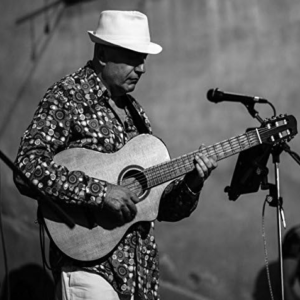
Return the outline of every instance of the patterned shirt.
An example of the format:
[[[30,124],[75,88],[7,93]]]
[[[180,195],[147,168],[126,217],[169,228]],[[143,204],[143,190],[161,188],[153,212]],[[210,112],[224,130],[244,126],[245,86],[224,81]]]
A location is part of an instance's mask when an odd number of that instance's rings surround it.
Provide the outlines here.
[[[32,183],[58,203],[78,205],[84,208],[101,207],[107,191],[107,182],[98,178],[94,178],[81,171],[69,171],[66,167],[55,163],[52,158],[62,150],[81,147],[104,153],[111,153],[117,151],[139,132],[129,111],[123,123],[118,117],[114,110],[109,104],[110,94],[96,74],[90,61],[76,72],[65,77],[48,89],[45,95],[39,104],[32,121],[23,136],[15,163]],[[132,226],[116,247],[107,256],[91,263],[77,262],[66,256],[52,243],[50,248],[50,262],[54,270],[59,271],[62,266],[76,266],[100,274],[111,284],[118,293],[127,295],[138,294],[141,299],[159,299],[158,289],[159,279],[158,253],[154,235],[154,222],[142,222]],[[161,198],[158,217],[158,221],[177,221],[189,216],[196,207],[198,202],[199,194],[191,193],[180,177],[170,183],[166,188]],[[134,108],[143,121],[150,134],[152,133],[149,120],[142,108],[133,97],[126,95],[126,99],[132,103]],[[35,197],[24,185],[16,181],[20,191],[24,194]]]

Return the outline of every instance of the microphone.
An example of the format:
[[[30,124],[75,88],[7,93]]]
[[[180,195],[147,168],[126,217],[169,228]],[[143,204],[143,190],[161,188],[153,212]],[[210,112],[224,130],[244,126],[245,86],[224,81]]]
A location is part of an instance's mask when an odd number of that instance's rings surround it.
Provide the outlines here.
[[[269,103],[267,99],[255,96],[250,96],[225,92],[226,91],[222,91],[217,88],[216,89],[212,89],[208,90],[207,95],[207,99],[212,102],[217,103],[224,101],[235,102],[239,102],[245,104],[268,103]]]

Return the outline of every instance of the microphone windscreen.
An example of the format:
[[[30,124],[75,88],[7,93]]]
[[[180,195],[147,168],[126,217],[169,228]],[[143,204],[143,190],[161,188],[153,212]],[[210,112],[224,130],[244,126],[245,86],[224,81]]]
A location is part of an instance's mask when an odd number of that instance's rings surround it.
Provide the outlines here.
[[[208,90],[207,94],[207,98],[208,100],[213,102],[214,89],[209,89],[211,90]]]

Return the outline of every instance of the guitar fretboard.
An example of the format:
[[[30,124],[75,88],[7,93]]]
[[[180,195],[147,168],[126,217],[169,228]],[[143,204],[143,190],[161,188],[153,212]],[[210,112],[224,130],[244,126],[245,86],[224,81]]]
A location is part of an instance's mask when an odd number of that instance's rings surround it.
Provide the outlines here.
[[[150,189],[153,187],[180,177],[193,170],[195,166],[194,163],[195,157],[198,153],[202,153],[208,156],[215,156],[217,161],[221,160],[263,143],[274,144],[280,141],[290,139],[297,133],[297,124],[296,119],[292,116],[284,116],[272,120],[263,127],[252,130],[245,133],[220,142],[210,146],[201,148],[195,151],[177,158],[170,160],[144,170],[142,172],[141,176],[136,176],[139,182],[135,182],[130,185],[132,189],[137,190],[141,184],[144,189]]]
[[[253,130],[246,133],[220,142],[210,146],[204,147],[200,149],[190,153],[161,164],[151,167],[147,169],[143,172],[147,179],[147,188],[151,188],[161,184],[179,177],[193,170],[195,166],[194,161],[196,154],[201,153],[207,156],[215,156],[218,161],[260,144],[261,142],[259,134],[257,130]]]

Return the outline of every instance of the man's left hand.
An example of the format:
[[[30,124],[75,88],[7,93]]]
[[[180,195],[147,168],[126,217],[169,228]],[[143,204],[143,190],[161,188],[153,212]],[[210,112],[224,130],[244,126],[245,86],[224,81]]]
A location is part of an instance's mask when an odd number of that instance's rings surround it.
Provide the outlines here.
[[[196,193],[200,191],[202,187],[204,182],[210,175],[213,169],[214,170],[217,166],[216,157],[212,156],[207,156],[201,153],[200,153],[195,156],[195,169],[191,172],[186,175],[184,179],[185,182],[190,189],[192,191]]]

